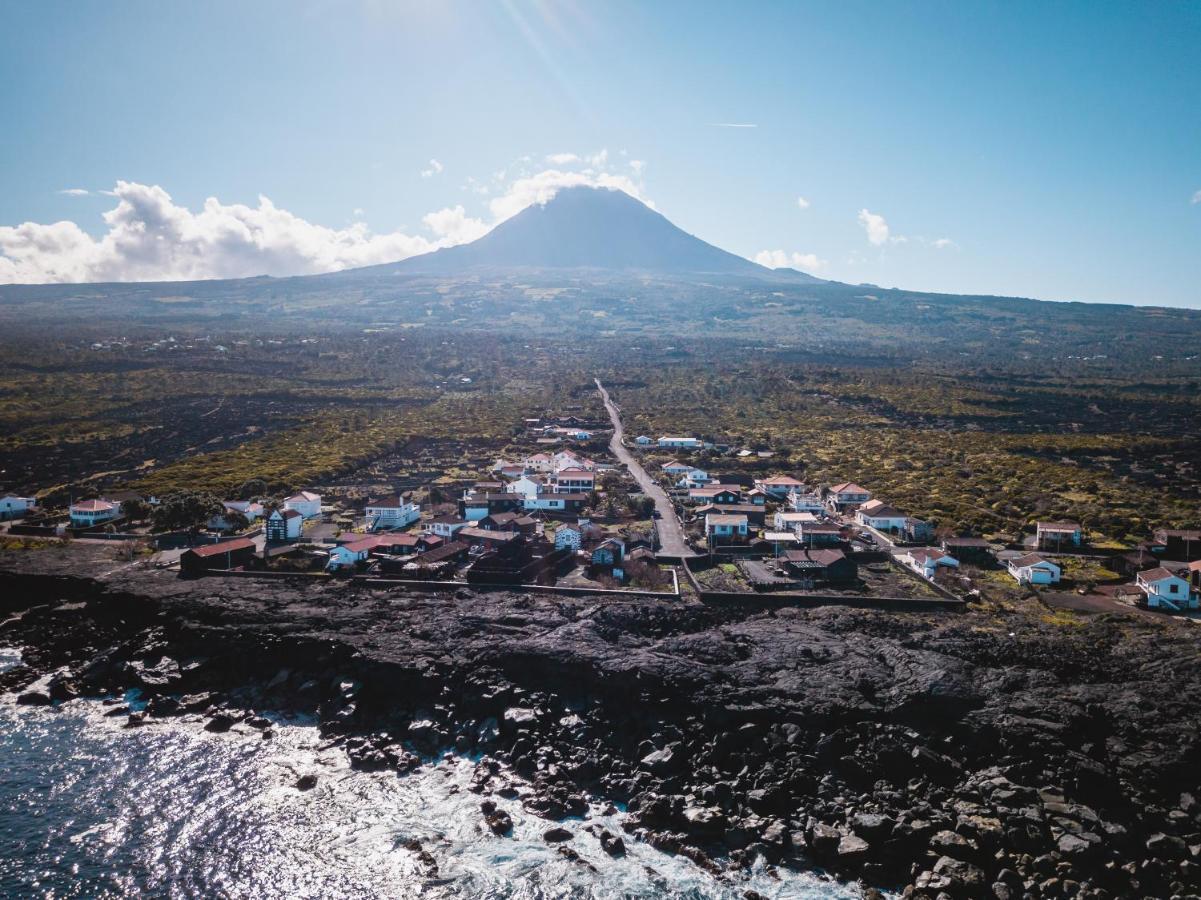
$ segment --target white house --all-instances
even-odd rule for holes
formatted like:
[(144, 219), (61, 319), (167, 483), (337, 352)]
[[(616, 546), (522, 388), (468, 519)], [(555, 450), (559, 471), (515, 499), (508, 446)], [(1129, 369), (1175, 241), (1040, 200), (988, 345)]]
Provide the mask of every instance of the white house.
[(298, 511), (304, 519), (320, 518), (321, 514), (321, 495), (307, 491), (301, 491), (285, 499), (283, 503), (283, 508)]
[(745, 539), (748, 533), (748, 520), (745, 514), (731, 514), (707, 513), (705, 519), (705, 533), (707, 538), (717, 540), (736, 540)]
[(635, 438), (635, 443), (640, 446), (647, 446), (653, 443), (653, 440), (648, 436), (644, 435), (640, 435)]
[(824, 511), (825, 507), (819, 494), (815, 492), (793, 490), (788, 493), (787, 504), (790, 510), (794, 512), (800, 512), (819, 513)]
[(1026, 554), (1008, 560), (1006, 564), (1009, 572), (1020, 584), (1039, 585), (1057, 584), (1061, 577), (1061, 570), (1059, 566), (1045, 559), (1037, 554)]
[(959, 561), (940, 549), (927, 547), (910, 550), (901, 557), (902, 561), (919, 574), (928, 579), (933, 579), (939, 567), (958, 568)]
[(579, 551), (582, 539), (582, 533), (580, 529), (569, 525), (565, 525), (557, 529), (555, 533), (554, 544), (556, 550), (568, 549), (574, 551)]
[(1197, 595), (1192, 593), (1189, 582), (1163, 566), (1137, 573), (1135, 585), (1145, 593), (1148, 608), (1178, 611), (1185, 609), (1197, 609), (1199, 604)]
[(566, 512), (580, 509), (587, 499), (586, 494), (556, 493), (541, 494), (535, 497), (527, 497), (523, 504), (526, 511)]
[(278, 543), (299, 539), (301, 535), (304, 518), (303, 514), (294, 509), (276, 509), (267, 517), (265, 530), (267, 541)]
[(797, 533), (804, 524), (814, 524), (819, 520), (812, 512), (800, 512), (778, 511), (774, 514), (773, 525), (776, 530)]
[(661, 436), (657, 442), (658, 446), (662, 448), (675, 448), (693, 450), (698, 450), (704, 448), (704, 443), (699, 439), (691, 437), (673, 436)]
[(856, 506), (868, 502), (872, 497), (871, 492), (853, 482), (842, 482), (831, 487), (827, 495), (827, 504), (836, 511), (842, 511), (851, 506)]
[(568, 468), (558, 471), (554, 477), (553, 493), (589, 493), (595, 488), (595, 473), (581, 468)]
[(36, 499), (32, 497), (22, 497), (10, 494), (0, 497), (0, 521), (23, 517), (31, 510), (36, 507)]
[(588, 471), (592, 471), (595, 467), (595, 463), (590, 459), (584, 458), (570, 450), (565, 450), (557, 453), (553, 456), (553, 472), (560, 472), (566, 469), (579, 469)]
[(424, 531), (450, 540), (454, 538), (456, 532), (460, 529), (468, 526), (469, 522), (461, 520), (451, 514), (431, 519), (424, 527)]
[(702, 486), (706, 484), (711, 480), (707, 472), (698, 468), (691, 468), (683, 474), (676, 485), (683, 488), (690, 488)]
[(695, 468), (689, 464), (683, 463), (677, 460), (673, 460), (661, 466), (664, 472), (670, 476), (681, 476)]
[(554, 459), (551, 455), (541, 452), (525, 457), (523, 464), (526, 471), (532, 473), (548, 473), (554, 471)]
[(69, 515), (71, 525), (75, 527), (88, 527), (114, 519), (118, 514), (118, 508), (115, 504), (103, 499), (91, 499), (70, 504)]
[(358, 562), (366, 560), (373, 548), (377, 545), (375, 540), (370, 537), (360, 540), (335, 546), (330, 549), (327, 567), (331, 569), (354, 566)]
[(862, 525), (876, 529), (883, 532), (894, 532), (898, 533), (904, 529), (908, 516), (878, 500), (872, 500), (860, 506), (856, 512), (856, 520)]
[(754, 487), (778, 499), (785, 499), (792, 491), (803, 491), (805, 487), (804, 483), (794, 478), (787, 476), (774, 476), (769, 478), (755, 480)]
[(515, 494), (519, 494), (525, 497), (536, 497), (542, 492), (544, 485), (541, 480), (529, 475), (525, 475), (510, 483), (508, 491)]
[(405, 501), (403, 497), (399, 497), (368, 501), (365, 511), (367, 529), (373, 531), (407, 527), (420, 519), (420, 508), (417, 504)]

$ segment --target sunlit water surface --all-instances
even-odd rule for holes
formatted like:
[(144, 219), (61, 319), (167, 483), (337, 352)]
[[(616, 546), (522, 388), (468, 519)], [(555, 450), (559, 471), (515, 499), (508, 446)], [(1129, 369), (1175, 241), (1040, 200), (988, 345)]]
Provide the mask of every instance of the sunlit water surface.
[[(110, 897), (136, 895), (268, 898), (349, 897), (619, 898), (644, 897), (741, 898), (749, 888), (777, 898), (850, 898), (859, 892), (812, 875), (783, 873), (778, 879), (759, 869), (746, 878), (716, 879), (689, 862), (628, 840), (625, 859), (611, 859), (578, 820), (563, 823), (576, 834), (569, 845), (596, 870), (563, 858), (541, 838), (550, 823), (523, 812), (518, 802), (493, 798), (514, 817), (513, 837), (497, 838), (481, 826), (480, 797), (467, 790), (473, 765), (463, 757), (432, 763), (407, 776), (351, 771), (341, 750), (325, 747), (315, 727), (295, 722), (277, 725), (273, 741), (248, 728), (221, 735), (205, 732), (197, 718), (126, 729), (98, 701), (75, 701), (54, 709), (18, 707), (10, 696), (0, 701), (0, 897)], [(405, 844), (415, 838), (437, 859), (435, 876)], [(597, 815), (589, 818), (620, 834), (621, 815)], [(305, 793), (295, 788), (298, 776), (317, 774), (319, 786)], [(0, 648), (0, 671), (19, 661), (17, 652)]]

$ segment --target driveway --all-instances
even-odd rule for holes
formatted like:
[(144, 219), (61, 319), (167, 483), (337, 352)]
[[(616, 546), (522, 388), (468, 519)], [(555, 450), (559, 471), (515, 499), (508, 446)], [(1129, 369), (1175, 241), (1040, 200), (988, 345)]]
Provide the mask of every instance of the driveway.
[(596, 384), (614, 428), (610, 448), (614, 455), (625, 465), (641, 488), (653, 501), (658, 512), (657, 527), (660, 544), (659, 554), (669, 557), (693, 557), (697, 555), (686, 543), (682, 526), (676, 514), (674, 506), (662, 487), (648, 475), (639, 462), (624, 444), (624, 432), (618, 407), (611, 399), (600, 381), (596, 379)]

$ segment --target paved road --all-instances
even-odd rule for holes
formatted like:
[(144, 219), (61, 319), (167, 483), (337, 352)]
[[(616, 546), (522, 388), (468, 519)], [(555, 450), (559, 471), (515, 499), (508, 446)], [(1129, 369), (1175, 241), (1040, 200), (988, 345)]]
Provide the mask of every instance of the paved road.
[(642, 489), (654, 502), (660, 517), (657, 521), (661, 554), (670, 557), (692, 557), (697, 556), (686, 543), (682, 526), (677, 516), (672, 502), (660, 485), (650, 477), (624, 443), (624, 434), (619, 408), (611, 399), (600, 381), (595, 379), (597, 387), (613, 425), (614, 431), (609, 447), (614, 454), (628, 469)]

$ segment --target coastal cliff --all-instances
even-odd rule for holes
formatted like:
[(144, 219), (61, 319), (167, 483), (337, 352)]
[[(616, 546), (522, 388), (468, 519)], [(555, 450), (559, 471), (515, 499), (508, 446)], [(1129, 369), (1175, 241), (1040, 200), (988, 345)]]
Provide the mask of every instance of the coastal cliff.
[(479, 756), (474, 783), (489, 828), (504, 834), (504, 818), (490, 811), (488, 795), (520, 796), (527, 811), (553, 820), (581, 814), (588, 796), (629, 804), (628, 834), (608, 836), (613, 854), (633, 839), (688, 856), (713, 871), (762, 856), (779, 865), (823, 868), (874, 887), (904, 889), (908, 896), (1166, 896), (1198, 893), (1201, 807), (1198, 803), (1201, 657), (1195, 625), (1140, 614), (1096, 616), (1068, 625), (1028, 609), (973, 609), (961, 614), (892, 613), (841, 608), (750, 610), (651, 600), (600, 601), (462, 590), (439, 595), (378, 591), (343, 583), (270, 582), (216, 578), (192, 581), (134, 567), (102, 579), (59, 576), (26, 553), (0, 558), (0, 643), (22, 647), (24, 665), (0, 676), (0, 687), (32, 705), (140, 690), (146, 709), (111, 708), (136, 728), (150, 717), (203, 713), (212, 731), (243, 725), (271, 732), (263, 711), (310, 712), (361, 768), (404, 771), (424, 756), (450, 750)]

